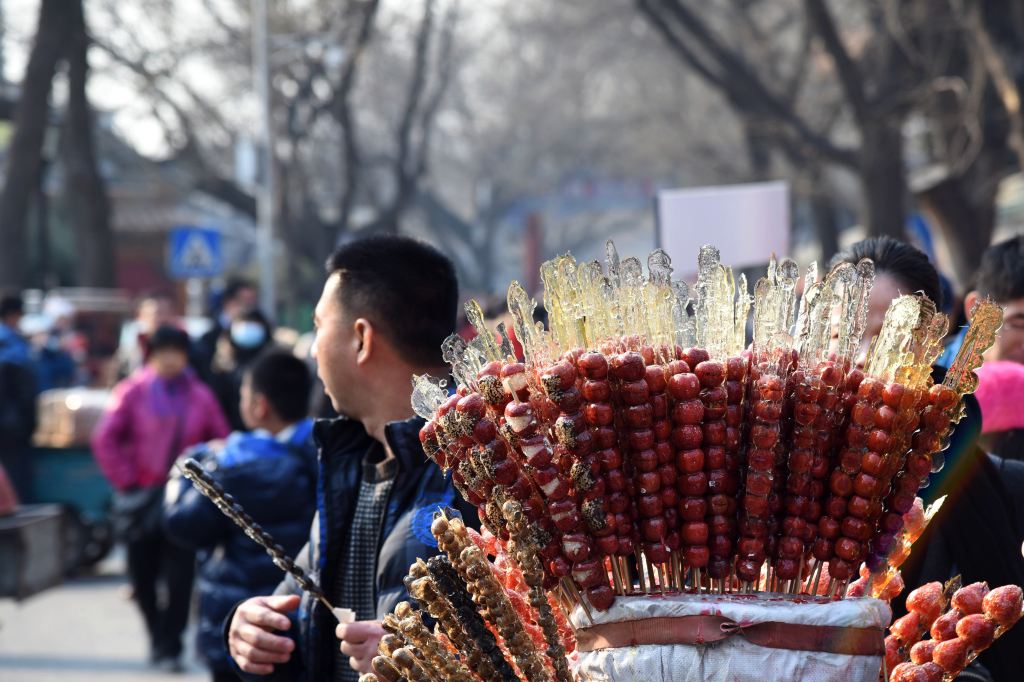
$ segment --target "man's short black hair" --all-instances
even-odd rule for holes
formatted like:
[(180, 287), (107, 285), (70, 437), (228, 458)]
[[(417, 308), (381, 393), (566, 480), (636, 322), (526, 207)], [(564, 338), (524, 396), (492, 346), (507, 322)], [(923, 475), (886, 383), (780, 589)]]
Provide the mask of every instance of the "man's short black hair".
[(328, 275), (339, 274), (341, 303), (347, 315), (370, 319), (408, 363), (424, 367), (440, 366), (442, 362), (440, 347), (444, 340), (455, 328), (458, 303), (458, 283), (452, 263), (434, 247), (410, 238), (396, 235), (380, 235), (358, 239), (342, 246), (334, 252), (327, 262)]
[(978, 270), (975, 276), (973, 289), (983, 296), (988, 296), (998, 303), (1004, 303), (1024, 297), (1024, 235), (1019, 235), (988, 248), (984, 253)]
[(170, 325), (162, 325), (146, 340), (147, 355), (160, 350), (169, 349), (179, 350), (187, 355), (189, 352), (191, 343), (188, 334), (180, 328)]
[(312, 377), (309, 369), (303, 361), (283, 350), (271, 350), (259, 356), (245, 371), (245, 376), (249, 379), (252, 392), (264, 395), (279, 418), (288, 422), (298, 421), (308, 416), (308, 412), (312, 389)]
[(889, 237), (883, 236), (863, 240), (854, 244), (847, 249), (835, 255), (830, 263), (830, 268), (844, 262), (855, 264), (865, 258), (871, 259), (875, 265), (876, 273), (885, 273), (895, 278), (907, 293), (922, 292), (941, 310), (943, 305), (942, 289), (938, 272), (926, 254), (910, 244)]
[(5, 319), (12, 315), (21, 315), (24, 311), (24, 306), (21, 296), (16, 294), (7, 294), (0, 297), (0, 319)]

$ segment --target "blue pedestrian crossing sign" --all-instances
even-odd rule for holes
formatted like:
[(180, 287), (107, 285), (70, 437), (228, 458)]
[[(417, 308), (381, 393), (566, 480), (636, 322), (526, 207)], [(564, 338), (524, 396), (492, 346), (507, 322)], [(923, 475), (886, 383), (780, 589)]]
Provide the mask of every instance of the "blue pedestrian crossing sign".
[(172, 277), (181, 279), (196, 278), (209, 278), (219, 276), (224, 268), (220, 234), (218, 230), (188, 226), (181, 226), (172, 229), (169, 234), (168, 272)]

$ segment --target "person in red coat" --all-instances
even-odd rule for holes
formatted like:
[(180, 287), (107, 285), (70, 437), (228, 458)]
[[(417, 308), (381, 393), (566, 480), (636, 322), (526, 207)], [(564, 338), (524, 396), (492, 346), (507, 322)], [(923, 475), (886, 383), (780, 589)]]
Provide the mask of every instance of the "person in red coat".
[[(136, 600), (146, 622), (151, 644), (151, 661), (161, 669), (181, 670), (182, 634), (187, 623), (194, 570), (194, 554), (170, 543), (161, 527), (163, 489), (172, 463), (184, 449), (211, 440), (225, 438), (229, 433), (228, 424), (215, 397), (188, 366), (189, 337), (183, 330), (163, 325), (149, 337), (146, 364), (115, 386), (111, 403), (93, 435), (92, 446), (96, 462), (115, 490), (114, 509), (115, 529), (127, 545), (128, 570)], [(158, 599), (158, 584), (166, 585), (167, 600)]]

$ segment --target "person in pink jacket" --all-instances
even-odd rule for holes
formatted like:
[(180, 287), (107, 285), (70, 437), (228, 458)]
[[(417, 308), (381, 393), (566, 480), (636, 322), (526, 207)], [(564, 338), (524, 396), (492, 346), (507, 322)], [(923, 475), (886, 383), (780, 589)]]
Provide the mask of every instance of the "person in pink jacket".
[[(127, 564), (135, 598), (145, 620), (150, 638), (152, 664), (166, 670), (181, 670), (182, 634), (187, 624), (194, 570), (194, 554), (168, 542), (162, 527), (163, 488), (173, 462), (184, 450), (207, 441), (227, 437), (229, 426), (213, 393), (199, 380), (188, 366), (189, 338), (184, 331), (165, 325), (149, 336), (146, 364), (116, 385), (110, 405), (92, 436), (92, 449), (98, 465), (115, 490), (112, 513), (116, 533), (127, 545)], [(158, 583), (164, 583), (168, 599), (158, 600)]]

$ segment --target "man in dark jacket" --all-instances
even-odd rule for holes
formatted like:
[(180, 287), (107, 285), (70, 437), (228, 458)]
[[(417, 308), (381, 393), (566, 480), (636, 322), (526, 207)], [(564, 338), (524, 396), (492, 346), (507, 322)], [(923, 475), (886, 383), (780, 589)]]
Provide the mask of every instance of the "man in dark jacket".
[(29, 344), (19, 332), (19, 325), (23, 312), (21, 296), (9, 295), (0, 299), (0, 462), (6, 471), (21, 503), (31, 502), (32, 470), (29, 450), (37, 419), (37, 402), (36, 373), (31, 357)]
[(414, 559), (438, 552), (428, 525), (440, 505), (461, 505), (449, 479), (424, 455), (417, 436), (423, 420), (413, 417), (410, 399), (413, 374), (446, 374), (439, 346), (455, 325), (458, 292), (452, 264), (435, 249), (407, 238), (384, 236), (356, 241), (340, 248), (328, 261), (328, 278), (314, 316), (318, 332), (313, 351), (325, 389), (342, 418), (318, 423), (314, 434), (320, 448), (318, 508), (310, 539), (297, 560), (318, 580), (334, 606), (354, 610), (357, 623), (336, 626), (333, 616), (306, 595), (300, 602), (298, 586), (290, 579), (280, 585), (275, 596), (251, 599), (239, 605), (226, 625), (229, 650), (240, 671), (285, 680), (357, 680), (359, 671), (368, 671), (382, 633), (380, 619), (406, 596), (402, 581)]
[[(294, 554), (305, 544), (316, 505), (316, 453), (312, 438), (312, 421), (306, 418), (312, 378), (304, 362), (283, 351), (272, 351), (256, 359), (242, 377), (240, 412), (249, 432), (235, 432), (224, 442), (206, 444), (188, 454), (199, 460), (287, 553)], [(164, 523), (170, 540), (199, 553), (198, 589), (200, 622), (197, 633), (197, 648), (211, 670), (214, 682), (237, 679), (222, 643), (223, 620), (238, 601), (274, 591), (282, 575), (269, 557), (207, 499), (182, 477), (170, 485), (170, 500), (166, 506)]]

